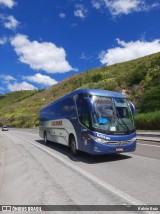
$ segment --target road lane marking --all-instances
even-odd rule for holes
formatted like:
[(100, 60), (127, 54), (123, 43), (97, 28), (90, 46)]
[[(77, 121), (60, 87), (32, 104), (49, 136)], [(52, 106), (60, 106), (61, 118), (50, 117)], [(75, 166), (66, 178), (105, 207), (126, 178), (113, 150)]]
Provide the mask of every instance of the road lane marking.
[(141, 143), (137, 143), (137, 144), (142, 145), (153, 147), (159, 147), (160, 149), (160, 146), (156, 145), (150, 145)]
[[(15, 134), (11, 134), (27, 142), (44, 151), (62, 163), (73, 170), (74, 171), (96, 184), (116, 195), (128, 202), (132, 205), (140, 205), (147, 206), (147, 205), (131, 196), (127, 194), (115, 187), (100, 179), (86, 171), (79, 167), (69, 162), (68, 161), (47, 149), (46, 149), (44, 145), (39, 145), (33, 142)], [(144, 213), (153, 214), (153, 212), (151, 211), (143, 211)], [(154, 214), (160, 214), (160, 212), (158, 211), (154, 211)]]

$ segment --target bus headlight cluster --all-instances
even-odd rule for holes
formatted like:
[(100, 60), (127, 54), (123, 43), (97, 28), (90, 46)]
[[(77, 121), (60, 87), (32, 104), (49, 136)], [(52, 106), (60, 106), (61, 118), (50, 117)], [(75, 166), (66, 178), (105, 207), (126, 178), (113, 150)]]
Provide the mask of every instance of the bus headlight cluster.
[(90, 138), (99, 143), (105, 144), (109, 142), (109, 141), (106, 140), (101, 138), (95, 137), (91, 135), (90, 136), (89, 134)]
[(100, 138), (95, 138), (95, 141), (99, 143), (103, 143), (104, 144), (109, 142), (104, 139)]
[(130, 142), (132, 142), (136, 141), (136, 137), (135, 137), (131, 139)]

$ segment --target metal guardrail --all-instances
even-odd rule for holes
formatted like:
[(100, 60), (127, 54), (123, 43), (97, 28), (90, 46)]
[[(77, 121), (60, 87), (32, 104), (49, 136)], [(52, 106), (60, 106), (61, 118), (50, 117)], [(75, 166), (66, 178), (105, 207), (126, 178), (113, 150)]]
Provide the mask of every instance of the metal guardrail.
[(160, 132), (137, 132), (137, 136), (141, 136), (150, 137), (160, 137)]
[(39, 132), (39, 128), (9, 128), (10, 130), (19, 131), (29, 132), (34, 133), (38, 133)]
[(160, 142), (160, 132), (137, 132), (137, 140), (147, 141), (154, 142)]

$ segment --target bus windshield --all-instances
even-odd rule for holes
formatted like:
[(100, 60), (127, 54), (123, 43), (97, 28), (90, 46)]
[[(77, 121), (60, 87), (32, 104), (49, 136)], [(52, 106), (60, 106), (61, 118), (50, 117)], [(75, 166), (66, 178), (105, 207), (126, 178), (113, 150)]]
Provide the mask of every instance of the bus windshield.
[(92, 126), (94, 130), (101, 131), (105, 133), (112, 132), (126, 132), (135, 130), (132, 112), (131, 111), (129, 103), (126, 99), (118, 98), (114, 98), (98, 96), (92, 96), (91, 99), (94, 106), (94, 112), (92, 112)]

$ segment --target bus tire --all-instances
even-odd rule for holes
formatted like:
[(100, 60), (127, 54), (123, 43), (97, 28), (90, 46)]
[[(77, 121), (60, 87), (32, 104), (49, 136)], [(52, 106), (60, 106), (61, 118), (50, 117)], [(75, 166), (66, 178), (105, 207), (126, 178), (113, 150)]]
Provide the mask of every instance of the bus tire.
[(78, 154), (78, 151), (76, 145), (76, 141), (74, 136), (71, 136), (70, 139), (69, 148), (70, 146), (71, 153), (75, 156), (79, 155)]
[(47, 145), (49, 141), (48, 142), (47, 136), (47, 132), (45, 132), (44, 135), (44, 144)]

